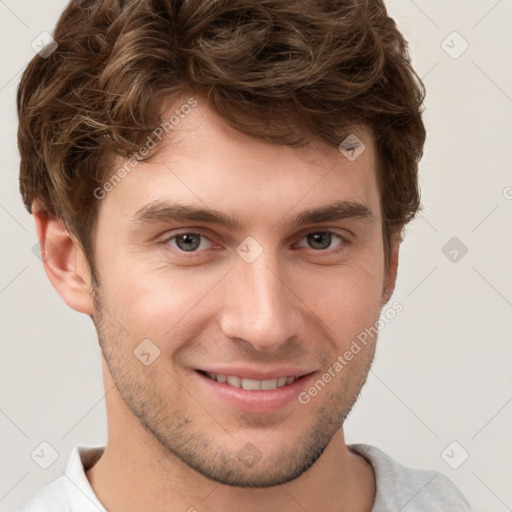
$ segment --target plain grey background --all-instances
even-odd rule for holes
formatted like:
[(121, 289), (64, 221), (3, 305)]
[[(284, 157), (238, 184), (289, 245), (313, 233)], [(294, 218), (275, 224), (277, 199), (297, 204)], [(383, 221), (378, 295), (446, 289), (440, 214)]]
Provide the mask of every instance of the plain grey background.
[[(387, 7), (410, 43), (413, 62), (427, 88), (425, 120), (428, 132), (426, 151), (420, 166), (423, 212), (409, 227), (401, 251), (397, 287), (390, 304), (398, 300), (404, 308), (381, 332), (375, 363), (359, 400), (345, 425), (347, 441), (374, 444), (405, 465), (441, 471), (455, 482), (479, 512), (512, 510), (512, 371), (512, 33), (512, 0), (451, 1), (390, 0)], [(51, 33), (66, 0), (0, 0), (0, 35), (2, 46), (2, 65), (0, 69), (0, 152), (2, 159), (0, 198), (0, 231), (3, 249), (0, 270), (0, 314), (2, 330), (2, 357), (0, 361), (0, 512), (19, 508), (40, 489), (63, 473), (72, 447), (77, 444), (101, 444), (106, 442), (106, 416), (96, 335), (91, 319), (68, 308), (52, 287), (34, 250), (37, 240), (32, 217), (23, 208), (18, 188), (19, 157), (16, 142), (15, 92), (22, 71), (34, 54), (30, 44), (43, 30)], [(45, 441), (59, 453), (49, 469), (40, 468), (31, 455)]]

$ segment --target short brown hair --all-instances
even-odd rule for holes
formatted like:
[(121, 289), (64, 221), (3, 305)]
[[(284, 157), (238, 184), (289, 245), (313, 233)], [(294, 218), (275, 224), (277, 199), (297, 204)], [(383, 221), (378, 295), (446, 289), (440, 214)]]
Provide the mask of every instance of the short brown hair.
[(35, 55), (24, 72), (18, 88), (17, 103), (19, 120), (18, 143), (21, 155), (20, 188), (25, 206), (30, 213), (33, 200), (38, 199), (50, 215), (62, 219), (69, 232), (81, 243), (95, 280), (93, 236), (97, 219), (98, 203), (93, 191), (102, 185), (113, 172), (114, 156), (130, 157), (160, 122), (162, 101), (174, 101), (188, 94), (199, 95), (234, 128), (267, 143), (300, 146), (315, 138), (337, 147), (354, 125), (365, 124), (373, 133), (378, 155), (378, 178), (382, 204), (383, 232), (387, 264), (391, 236), (398, 233), (420, 208), (417, 168), (426, 138), (421, 113), (425, 87), (411, 66), (407, 44), (380, 0), (71, 0), (59, 19), (53, 34), (58, 46), (50, 55)]

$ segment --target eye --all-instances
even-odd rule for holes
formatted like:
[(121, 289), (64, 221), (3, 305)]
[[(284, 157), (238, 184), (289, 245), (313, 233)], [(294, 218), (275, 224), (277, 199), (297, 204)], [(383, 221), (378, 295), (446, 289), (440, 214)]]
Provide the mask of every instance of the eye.
[(329, 231), (319, 231), (315, 232), (311, 232), (306, 235), (301, 240), (305, 239), (311, 248), (322, 251), (328, 249), (332, 242), (334, 237), (340, 241), (335, 247), (342, 245), (346, 242), (344, 238), (340, 235), (336, 233)]
[[(209, 248), (214, 245), (206, 236), (198, 232), (187, 231), (175, 234), (161, 242), (170, 245), (179, 252), (196, 253)], [(340, 248), (349, 243), (343, 236), (331, 231), (317, 231), (308, 233), (301, 238), (301, 242), (305, 240), (308, 247), (318, 251), (325, 251), (331, 248)], [(338, 240), (338, 244), (332, 245), (336, 240)], [(298, 245), (304, 247), (303, 242)]]
[[(168, 243), (179, 250), (185, 252), (197, 252), (197, 249), (203, 249), (207, 248), (203, 242), (205, 239), (209, 242), (206, 244), (211, 243), (205, 236), (200, 233), (194, 232), (183, 232), (174, 235), (171, 237), (163, 241), (164, 243)], [(175, 241), (175, 245), (171, 242)]]

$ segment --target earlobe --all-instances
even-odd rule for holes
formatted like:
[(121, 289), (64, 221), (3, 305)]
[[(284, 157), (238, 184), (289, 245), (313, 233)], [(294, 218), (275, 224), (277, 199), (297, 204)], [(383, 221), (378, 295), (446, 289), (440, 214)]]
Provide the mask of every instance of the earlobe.
[(89, 315), (93, 315), (93, 304), (90, 274), (83, 251), (78, 242), (70, 235), (61, 219), (52, 216), (43, 209), (38, 202), (34, 201), (32, 208), (42, 258), (45, 271), (53, 286), (69, 307), (77, 311)]

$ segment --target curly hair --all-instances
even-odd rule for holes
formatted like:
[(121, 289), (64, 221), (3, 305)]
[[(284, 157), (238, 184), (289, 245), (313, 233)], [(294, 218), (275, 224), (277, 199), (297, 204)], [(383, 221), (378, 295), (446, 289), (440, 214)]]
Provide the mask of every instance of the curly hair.
[(115, 157), (129, 158), (161, 121), (162, 102), (175, 101), (191, 93), (202, 97), (230, 126), (265, 143), (300, 147), (315, 139), (337, 147), (354, 126), (362, 124), (372, 129), (377, 151), (377, 175), (382, 207), (384, 247), (387, 264), (391, 237), (400, 232), (421, 207), (417, 172), (426, 135), (422, 117), (424, 85), (412, 67), (407, 43), (380, 0), (71, 0), (59, 19), (53, 35), (57, 48), (48, 55), (35, 55), (24, 72), (17, 90), (18, 144), (21, 156), (20, 189), (25, 207), (31, 214), (33, 201), (37, 200), (49, 214), (62, 220), (81, 245), (94, 277), (94, 237), (99, 203), (93, 191), (110, 177)]

